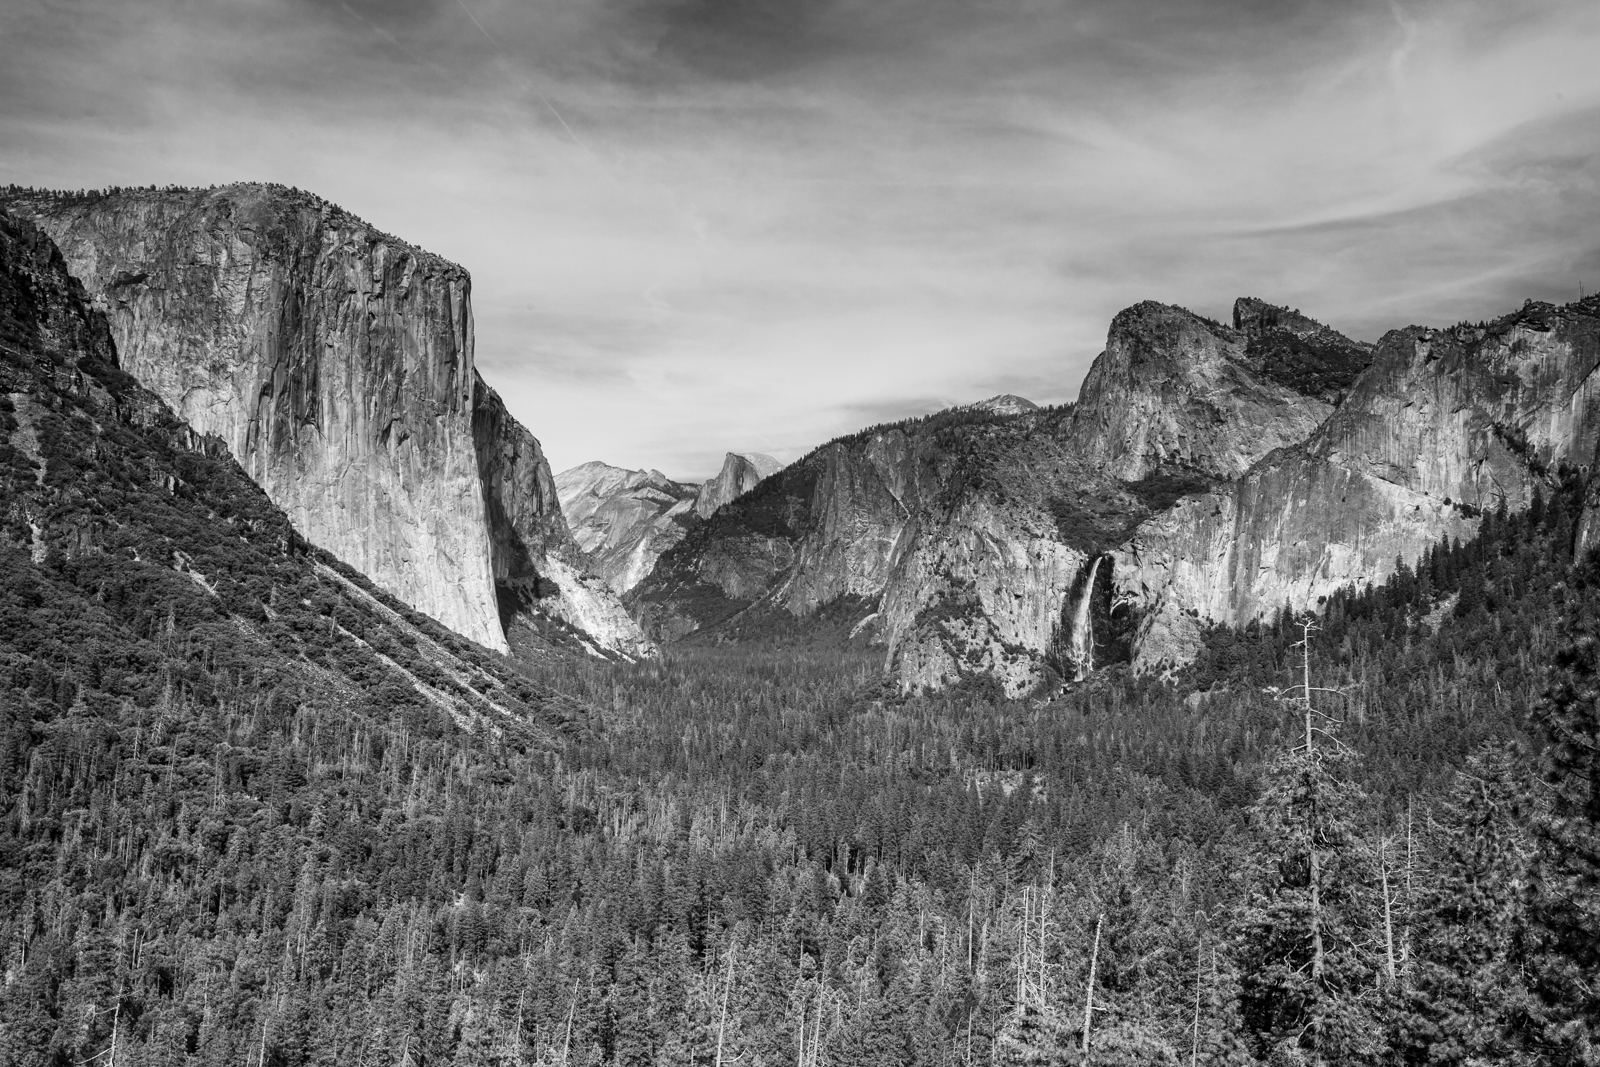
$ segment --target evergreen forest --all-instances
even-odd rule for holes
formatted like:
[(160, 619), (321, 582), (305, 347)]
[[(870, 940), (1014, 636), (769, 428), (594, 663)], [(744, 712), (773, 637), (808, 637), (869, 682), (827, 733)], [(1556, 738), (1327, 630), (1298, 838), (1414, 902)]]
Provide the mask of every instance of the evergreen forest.
[(908, 697), (883, 684), (881, 651), (781, 638), (679, 647), (657, 662), (617, 663), (558, 655), (515, 666), (465, 644), (306, 545), (220, 448), (196, 439), (120, 372), (52, 250), (8, 228), (0, 312), (0, 678), (0, 1066), (566, 1065), (658, 1066), (1600, 1064), (1600, 559), (1574, 557), (1586, 480), (1562, 470), (1528, 512), (1486, 514), (1475, 540), (1441, 542), (1382, 586), (1333, 595), (1317, 614), (1211, 631), (1199, 661), (1171, 678), (1136, 677), (1119, 664), (1049, 698), (1007, 702), (985, 685)]

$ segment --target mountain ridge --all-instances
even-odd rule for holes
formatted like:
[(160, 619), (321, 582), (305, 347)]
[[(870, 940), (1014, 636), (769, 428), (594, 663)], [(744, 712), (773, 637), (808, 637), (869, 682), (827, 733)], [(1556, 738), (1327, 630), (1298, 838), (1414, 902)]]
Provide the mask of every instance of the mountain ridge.
[(766, 454), (727, 452), (719, 474), (698, 485), (674, 481), (658, 471), (629, 470), (592, 460), (556, 474), (554, 479), (564, 512), (572, 517), (574, 539), (588, 565), (620, 595), (628, 593), (651, 573), (660, 555), (677, 545), (696, 522), (707, 520), (721, 507), (752, 489), (784, 465)]
[[(1112, 567), (1096, 563), (1148, 519), (1182, 498), (1236, 477), (1272, 450), (1305, 437), (1333, 411), (1325, 382), (1297, 389), (1268, 376), (1250, 344), (1281, 329), (1255, 304), (1240, 302), (1247, 319), (1240, 330), (1168, 305), (1145, 302), (1120, 313), (1075, 405), (1000, 413), (972, 405), (849, 434), (812, 451), (664, 554), (655, 571), (629, 598), (636, 615), (661, 641), (681, 640), (699, 632), (725, 634), (774, 611), (802, 621), (835, 601), (857, 603), (855, 637), (883, 645), (886, 668), (904, 689), (938, 687), (976, 676), (995, 676), (1010, 695), (1081, 675), (1095, 644), (1072, 632), (1097, 618), (1110, 643), (1127, 642), (1132, 619), (1110, 620)], [(1367, 346), (1339, 338), (1336, 371), (1367, 362)], [(1291, 324), (1330, 345), (1338, 335), (1300, 317)], [(1286, 343), (1281, 363), (1292, 367), (1301, 351)], [(1081, 610), (1094, 599), (1098, 613)]]

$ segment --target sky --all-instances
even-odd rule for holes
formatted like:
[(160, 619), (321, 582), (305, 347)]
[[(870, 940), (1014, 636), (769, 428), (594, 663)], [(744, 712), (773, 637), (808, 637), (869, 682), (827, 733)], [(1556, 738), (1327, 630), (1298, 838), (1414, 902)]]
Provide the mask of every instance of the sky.
[(1397, 326), (1488, 319), (1533, 298), (1564, 302), (1600, 288), (1600, 8), (1591, 0), (429, 0), (7, 0), (0, 8), (0, 182), (64, 188), (269, 180), (313, 190), (387, 231), (464, 264), (473, 274), (478, 366), (561, 469), (594, 459), (695, 480), (712, 475), (730, 449), (793, 460), (827, 439), (868, 425), (1011, 392), (1044, 404), (1072, 400), (1118, 309), (1150, 298), (1225, 319), (1241, 294), (1293, 307), (1368, 341)]

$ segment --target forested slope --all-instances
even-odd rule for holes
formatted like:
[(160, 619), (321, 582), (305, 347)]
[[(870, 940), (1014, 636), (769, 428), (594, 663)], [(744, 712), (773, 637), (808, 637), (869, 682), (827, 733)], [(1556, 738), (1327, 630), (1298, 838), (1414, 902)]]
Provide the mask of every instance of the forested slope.
[(1571, 556), (1584, 483), (1571, 472), (1526, 514), (1488, 516), (1477, 541), (1440, 545), (1381, 589), (1331, 596), (1310, 639), (1310, 679), (1320, 688), (1307, 752), (1295, 621), (1208, 633), (1199, 661), (1170, 686), (1114, 667), (1048, 701), (1007, 701), (985, 683), (909, 700), (881, 682), (878, 654), (710, 644), (636, 666), (551, 658), (537, 681), (373, 598), (331, 561), (308, 550), (230, 461), (215, 457), (117, 370), (104, 335), (35, 233), (2, 228), (5, 560), (0, 572), (0, 1064), (741, 1064), (1580, 1063), (1597, 1059), (1596, 648), (1600, 570)]

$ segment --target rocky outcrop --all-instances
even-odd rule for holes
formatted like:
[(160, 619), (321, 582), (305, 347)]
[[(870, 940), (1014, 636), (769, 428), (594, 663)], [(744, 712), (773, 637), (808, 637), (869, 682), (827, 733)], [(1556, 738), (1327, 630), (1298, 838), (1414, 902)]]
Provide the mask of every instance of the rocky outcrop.
[(635, 658), (653, 655), (656, 649), (602, 578), (591, 572), (571, 534), (561, 507), (557, 486), (539, 441), (510, 415), (499, 395), (479, 378), (475, 382), (473, 428), (490, 537), (492, 570), (502, 629), (509, 635), (521, 626), (540, 633), (539, 618), (553, 619), (581, 634), (579, 640), (591, 649)]
[(12, 203), (50, 234), (109, 321), (124, 367), (201, 433), (216, 435), (304, 534), (447, 626), (493, 649), (507, 649), (494, 607), (488, 540), (471, 429), (473, 374), (469, 275), (460, 267), (382, 234), (326, 203), (279, 187), (244, 184), (211, 191), (135, 192), (94, 199), (30, 199)]
[[(1322, 399), (1323, 388), (1307, 389), (1295, 380), (1296, 348), (1310, 350), (1310, 345), (1288, 343), (1299, 338), (1293, 329), (1318, 325), (1289, 312), (1274, 318), (1258, 301), (1240, 301), (1235, 315), (1240, 328), (1230, 328), (1180, 308), (1145, 301), (1118, 314), (1112, 322), (1105, 351), (1095, 360), (1082, 385), (1072, 428), (1074, 447), (1085, 460), (1102, 466), (1111, 477), (1134, 482), (1164, 469), (1202, 472), (1213, 476), (1236, 477), (1268, 451), (1303, 440), (1332, 412), (1331, 402)], [(1340, 338), (1352, 361), (1365, 362), (1363, 346)], [(1262, 338), (1285, 341), (1274, 346)]]
[(556, 475), (556, 485), (576, 541), (591, 568), (602, 576), (618, 594), (629, 592), (649, 575), (661, 555), (678, 544), (695, 524), (710, 518), (719, 508), (741, 496), (783, 467), (781, 463), (762, 453), (727, 453), (719, 475), (697, 486), (674, 481), (657, 471), (628, 470), (593, 460)]
[(1340, 586), (1382, 581), (1402, 558), (1409, 564), (1442, 536), (1469, 537), (1482, 511), (1501, 507), (1519, 511), (1559, 464), (1592, 465), (1600, 432), (1600, 300), (1559, 307), (1534, 303), (1491, 323), (1440, 330), (1413, 327), (1389, 333), (1378, 343), (1372, 364), (1352, 385), (1339, 408), (1306, 442), (1267, 455), (1235, 483), (1186, 501), (1143, 525), (1116, 555), (1117, 594), (1144, 614), (1136, 662), (1144, 670), (1187, 661), (1195, 649), (1201, 622), (1242, 623), (1288, 607), (1303, 610)]
[(215, 435), (308, 539), (351, 564), (386, 589), (463, 635), (500, 652), (508, 649), (495, 586), (527, 582), (568, 538), (539, 446), (482, 386), (474, 368), (470, 278), (461, 267), (382, 233), (324, 200), (277, 185), (236, 185), (207, 190), (124, 191), (109, 195), (12, 194), (8, 206), (48, 231), (109, 322), (124, 366), (202, 435)]
[[(930, 688), (977, 676), (994, 676), (1012, 694), (1030, 691), (1051, 674), (1052, 643), (1069, 593), (1089, 551), (1063, 542), (1049, 503), (1088, 475), (1061, 447), (1062, 412), (1007, 417), (958, 409), (948, 414), (877, 429), (830, 443), (776, 474), (688, 531), (629, 600), (652, 631), (671, 641), (703, 633), (720, 640), (782, 631), (796, 636), (823, 629), (828, 639), (868, 640), (884, 648), (886, 665), (905, 688)], [(1108, 491), (1122, 506), (1144, 515), (1136, 498), (1113, 486)]]
[(1012, 696), (1085, 671), (1100, 647), (1122, 641), (1111, 595), (1118, 557), (1111, 555), (1141, 521), (1246, 470), (1274, 448), (1303, 439), (1327, 416), (1371, 351), (1293, 313), (1244, 300), (1238, 327), (1222, 326), (1178, 308), (1145, 303), (1119, 316), (1074, 408), (1042, 409), (1004, 396), (831, 442), (727, 506), (667, 553), (630, 601), (647, 626), (668, 640), (705, 632), (721, 639), (766, 631), (786, 618), (798, 628), (847, 604), (859, 622), (850, 632), (884, 645), (888, 668), (906, 689), (932, 688), (979, 676), (993, 677)]
[(773, 458), (761, 453), (730, 453), (726, 454), (723, 465), (717, 476), (702, 484), (695, 496), (693, 511), (702, 519), (707, 519), (721, 506), (739, 497), (782, 468), (782, 464)]
[[(110, 329), (46, 233), (0, 210), (0, 600), (8, 609), (0, 656), (12, 680), (22, 679), (46, 697), (36, 707), (87, 715), (287, 697), (289, 704), (408, 716), (550, 744), (574, 708), (519, 672), (379, 590), (353, 570), (308, 544), (241, 469), (220, 440), (199, 434), (120, 367)], [(25, 686), (10, 685), (0, 704), (30, 706)]]
[(673, 481), (658, 471), (632, 471), (593, 460), (562, 472), (555, 477), (556, 488), (576, 544), (585, 556), (589, 568), (602, 577), (617, 594), (626, 593), (648, 575), (661, 554), (681, 541), (694, 516), (696, 487)]
[(966, 406), (966, 409), (998, 415), (1020, 415), (1039, 410), (1039, 406), (1022, 397), (1011, 394), (1002, 394)]

